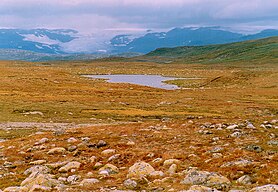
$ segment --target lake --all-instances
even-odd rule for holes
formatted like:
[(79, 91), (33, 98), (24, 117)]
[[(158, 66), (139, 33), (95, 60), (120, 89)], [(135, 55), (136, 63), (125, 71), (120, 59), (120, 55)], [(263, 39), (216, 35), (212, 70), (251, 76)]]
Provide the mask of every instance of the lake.
[(113, 83), (126, 83), (135, 84), (139, 85), (146, 86), (163, 89), (170, 90), (180, 89), (178, 86), (164, 83), (164, 81), (180, 79), (182, 79), (183, 78), (166, 77), (158, 75), (82, 75), (85, 77), (97, 79), (104, 79), (108, 82)]

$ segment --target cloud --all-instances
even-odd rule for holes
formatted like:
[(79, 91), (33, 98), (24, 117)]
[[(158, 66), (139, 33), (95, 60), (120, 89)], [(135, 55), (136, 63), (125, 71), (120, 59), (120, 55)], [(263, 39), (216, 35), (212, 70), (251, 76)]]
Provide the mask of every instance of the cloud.
[(187, 0), (115, 0), (47, 0), (0, 0), (0, 27), (27, 28), (35, 28), (39, 27), (52, 28), (71, 28), (88, 33), (97, 32), (101, 30), (110, 29), (110, 33), (114, 27), (115, 31), (121, 29), (133, 29), (156, 29), (178, 27), (192, 25), (204, 26), (211, 25), (231, 26), (235, 27), (244, 25), (248, 26), (263, 26), (265, 22), (268, 26), (277, 27), (278, 13), (278, 1), (276, 0)]

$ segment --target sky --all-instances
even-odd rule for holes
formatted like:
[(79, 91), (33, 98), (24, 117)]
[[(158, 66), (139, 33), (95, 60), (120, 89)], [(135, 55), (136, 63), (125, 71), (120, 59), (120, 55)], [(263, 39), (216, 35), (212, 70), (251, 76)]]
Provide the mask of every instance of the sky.
[(278, 28), (278, 0), (46, 0), (0, 0), (0, 28), (71, 28), (87, 34), (105, 30), (108, 34), (117, 31), (129, 31), (137, 32), (146, 31), (147, 29), (160, 30), (176, 27), (193, 26), (219, 26), (250, 32), (266, 28)]
[(38, 28), (58, 29), (65, 28), (75, 29), (87, 37), (77, 40), (84, 46), (89, 38), (93, 43), (97, 39), (108, 39), (117, 34), (144, 34), (147, 30), (160, 31), (166, 31), (175, 27), (221, 26), (232, 31), (246, 33), (254, 33), (263, 29), (278, 28), (278, 0), (0, 0), (0, 28), (21, 28), (25, 29)]

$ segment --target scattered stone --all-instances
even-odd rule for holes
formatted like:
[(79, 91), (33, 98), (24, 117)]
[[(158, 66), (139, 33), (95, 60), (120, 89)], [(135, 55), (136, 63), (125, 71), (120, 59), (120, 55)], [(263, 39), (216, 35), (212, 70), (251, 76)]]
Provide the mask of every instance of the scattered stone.
[(103, 164), (99, 162), (96, 162), (93, 168), (96, 169), (98, 169), (103, 166)]
[(67, 182), (72, 185), (77, 183), (78, 181), (81, 177), (81, 176), (76, 175), (72, 175), (67, 178)]
[(231, 130), (239, 128), (238, 127), (238, 125), (234, 124), (233, 125), (229, 125), (226, 129)]
[(47, 138), (42, 138), (42, 139), (35, 143), (35, 145), (40, 145), (48, 142), (50, 140)]
[(73, 137), (70, 138), (66, 141), (69, 143), (73, 143), (79, 141), (75, 138)]
[(96, 156), (92, 156), (91, 158), (90, 156), (89, 162), (92, 164), (96, 162), (97, 157)]
[(35, 185), (40, 185), (45, 187), (49, 187), (52, 188), (61, 184), (60, 181), (56, 180), (53, 175), (47, 174), (43, 174), (36, 172), (34, 172), (27, 178), (23, 181), (22, 180), (21, 186), (24, 187), (26, 187), (29, 192), (31, 188)]
[(5, 161), (3, 165), (3, 167), (8, 168), (16, 168), (17, 167), (14, 163), (6, 161)]
[(253, 162), (249, 160), (243, 159), (239, 159), (241, 160), (238, 160), (230, 162), (225, 163), (220, 167), (229, 167), (233, 166), (240, 167), (245, 167), (253, 164), (255, 162)]
[(269, 145), (278, 146), (278, 140), (271, 140), (266, 143)]
[(249, 175), (245, 175), (243, 176), (238, 179), (237, 180), (236, 182), (240, 184), (247, 185), (252, 184), (252, 180), (250, 176)]
[(139, 162), (137, 163), (136, 163), (132, 166), (129, 168), (127, 177), (130, 178), (141, 178), (147, 176), (148, 176), (153, 172), (156, 170), (149, 164), (145, 162)]
[(167, 159), (169, 160), (165, 160), (163, 164), (163, 166), (169, 166), (173, 164), (177, 164), (177, 165), (181, 164), (181, 161), (177, 159)]
[(54, 148), (47, 152), (47, 154), (51, 155), (58, 154), (64, 154), (66, 151), (66, 149), (62, 147), (56, 147), (58, 148)]
[(37, 161), (33, 161), (28, 164), (32, 165), (41, 165), (46, 163), (46, 160), (35, 160)]
[(129, 141), (128, 140), (127, 145), (131, 146), (135, 145), (135, 142), (131, 141)]
[(183, 184), (196, 185), (204, 185), (208, 187), (212, 187), (220, 190), (227, 189), (228, 189), (231, 184), (231, 182), (225, 177), (217, 173), (210, 172), (204, 171), (198, 171), (195, 170), (191, 171), (186, 175), (184, 179), (181, 183)]
[(100, 182), (98, 179), (92, 178), (88, 178), (90, 179), (85, 179), (81, 181), (80, 186), (87, 187), (88, 187)]
[(105, 156), (107, 156), (115, 153), (117, 151), (114, 149), (107, 149), (101, 152), (101, 154)]
[(13, 186), (5, 188), (3, 192), (23, 192), (29, 190), (27, 188), (23, 187), (16, 186)]
[(68, 147), (68, 151), (71, 152), (75, 151), (77, 148), (77, 146), (73, 145)]
[(31, 167), (24, 171), (24, 175), (28, 175), (33, 173), (46, 174), (51, 172), (51, 171), (47, 166), (41, 165), (37, 165), (32, 167)]
[(263, 151), (263, 150), (260, 146), (252, 144), (247, 146), (246, 147), (245, 149), (249, 151), (253, 151), (258, 153)]
[(189, 192), (221, 192), (216, 189), (213, 189), (205, 186), (199, 185), (194, 185), (189, 188)]
[(107, 146), (107, 143), (105, 141), (101, 140), (96, 144), (97, 149), (98, 148), (99, 148)]
[(119, 158), (120, 156), (120, 154), (116, 154), (108, 158), (108, 162), (110, 162)]
[(81, 163), (76, 161), (74, 161), (67, 163), (67, 164), (59, 169), (59, 172), (67, 172), (72, 170), (73, 169), (79, 169), (81, 165)]
[(40, 185), (35, 185), (31, 187), (30, 192), (41, 191), (39, 192), (46, 191), (51, 191), (53, 190), (49, 187), (44, 186)]
[(250, 190), (249, 192), (277, 192), (278, 190), (278, 185), (272, 184), (267, 184), (269, 185), (259, 186), (261, 187), (256, 187)]
[(246, 127), (246, 128), (251, 129), (256, 129), (256, 128), (253, 124), (249, 122)]
[(123, 182), (125, 183), (123, 183), (126, 188), (129, 189), (133, 190), (136, 189), (138, 184), (137, 183), (137, 182), (131, 179), (128, 179)]
[(67, 164), (68, 162), (69, 161), (65, 161), (63, 162), (59, 162), (48, 164), (46, 164), (47, 167), (51, 169), (56, 169), (61, 167)]
[(238, 138), (242, 136), (243, 134), (241, 132), (237, 131), (231, 134), (229, 135), (234, 138)]
[(99, 175), (100, 173), (100, 172), (104, 171), (104, 170), (108, 172), (108, 175), (113, 174), (117, 174), (119, 171), (119, 169), (115, 166), (111, 164), (107, 164), (105, 165), (99, 169)]
[(172, 164), (168, 170), (167, 172), (171, 175), (174, 175), (177, 171), (178, 166), (176, 164)]
[(164, 173), (161, 171), (154, 171), (150, 173), (149, 176), (153, 178), (162, 177), (164, 176)]

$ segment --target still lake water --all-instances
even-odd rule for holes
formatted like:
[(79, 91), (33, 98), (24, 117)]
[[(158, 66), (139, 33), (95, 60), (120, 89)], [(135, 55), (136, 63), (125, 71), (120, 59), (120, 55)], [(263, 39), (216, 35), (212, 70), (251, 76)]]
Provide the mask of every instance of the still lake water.
[(84, 77), (92, 78), (97, 79), (104, 79), (108, 82), (113, 83), (128, 83), (151, 87), (164, 89), (168, 90), (172, 90), (179, 89), (179, 87), (178, 86), (164, 83), (164, 81), (180, 79), (182, 79), (183, 78), (165, 77), (158, 75), (84, 75)]

